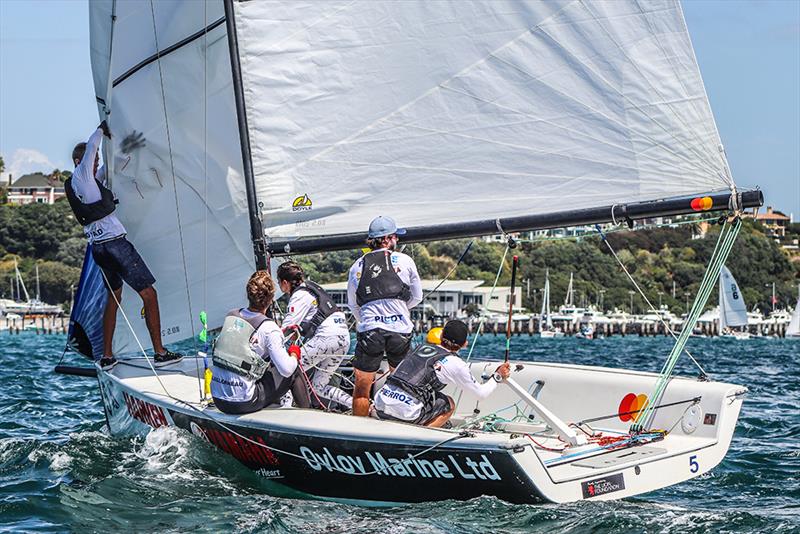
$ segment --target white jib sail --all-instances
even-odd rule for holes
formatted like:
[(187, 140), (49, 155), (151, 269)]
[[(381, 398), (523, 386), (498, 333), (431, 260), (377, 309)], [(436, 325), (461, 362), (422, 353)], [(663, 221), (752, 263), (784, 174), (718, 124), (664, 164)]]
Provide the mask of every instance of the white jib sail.
[(719, 297), (720, 317), (720, 333), (727, 327), (738, 327), (747, 325), (747, 311), (742, 294), (735, 279), (727, 267), (723, 266), (720, 273)]
[(265, 226), (269, 238), (289, 239), (365, 231), (371, 217), (390, 214), (403, 226), (422, 226), (545, 213), (725, 190), (732, 184), (679, 3), (673, 0), (635, 1), (507, 1), (347, 0), (323, 2), (236, 2), (235, 13), (258, 195), (264, 204)]
[[(220, 325), (226, 311), (244, 301), (244, 285), (255, 266), (250, 234), (223, 6), (220, 1), (122, 2), (90, 1), (92, 60), (96, 94), (110, 105), (109, 120), (117, 162), (113, 175), (113, 189), (121, 200), (116, 212), (128, 231), (128, 239), (134, 244), (156, 278), (164, 343), (191, 337), (200, 331), (199, 311), (207, 310), (210, 329)], [(125, 285), (122, 305), (135, 334), (147, 349), (150, 344), (139, 297)], [(114, 338), (115, 353), (137, 352), (138, 346), (120, 314)], [(125, 138), (134, 131), (144, 134), (145, 146), (133, 150), (123, 146)], [(103, 117), (103, 103), (97, 103)], [(112, 11), (117, 16), (111, 25)]]

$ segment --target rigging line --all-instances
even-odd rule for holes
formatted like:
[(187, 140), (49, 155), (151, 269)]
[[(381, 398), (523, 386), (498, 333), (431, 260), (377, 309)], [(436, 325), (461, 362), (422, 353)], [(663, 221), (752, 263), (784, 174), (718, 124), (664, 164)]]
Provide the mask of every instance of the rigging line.
[[(657, 311), (654, 306), (634, 279), (605, 236), (599, 225), (594, 225), (597, 231), (608, 248), (626, 275), (659, 320), (664, 326), (667, 332), (677, 341), (679, 339), (670, 326)], [(683, 350), (700, 370), (703, 376), (709, 376), (704, 369), (688, 350), (684, 346)]]
[[(153, 0), (150, 0), (150, 7), (153, 26), (153, 31), (157, 57), (156, 62), (158, 68), (161, 93), (162, 106), (164, 111), (165, 125), (170, 165), (173, 182), (173, 192), (175, 200), (177, 225), (180, 244), (189, 317), (189, 324), (191, 329), (193, 346), (195, 353), (197, 352), (197, 344), (189, 282), (189, 277), (180, 211), (180, 206), (177, 188), (177, 181), (175, 177), (175, 170), (168, 115), (162, 68), (160, 57), (156, 23)], [(200, 392), (200, 397), (203, 398), (202, 382), (198, 381)], [(199, 364), (195, 358), (198, 374), (200, 377)]]
[(464, 249), (454, 265), (440, 282), (429, 292), (423, 295), (423, 305), (425, 300), (431, 295), (437, 292), (440, 287), (444, 284), (455, 271), (461, 263), (466, 255), (469, 251), (474, 242), (473, 238), (467, 245), (465, 249)]
[[(510, 248), (508, 244), (507, 244), (503, 253), (493, 285), (488, 296), (487, 309), (488, 311), (488, 305), (492, 299), (504, 266), (506, 257)], [(477, 326), (473, 340), (465, 361), (467, 364), (470, 360), (478, 339), (481, 336), (486, 316), (482, 315)], [(455, 411), (457, 411), (463, 394), (463, 388), (459, 393), (459, 395), (455, 405)]]
[[(701, 282), (700, 289), (687, 318), (678, 340), (672, 350), (662, 369), (659, 379), (650, 398), (654, 403), (659, 402), (665, 392), (668, 381), (673, 372), (678, 359), (696, 323), (698, 318), (719, 278), (720, 271), (732, 248), (741, 227), (741, 218), (735, 217), (731, 225), (727, 219), (721, 231), (708, 267)], [(647, 406), (643, 414), (637, 420), (644, 420), (644, 425), (634, 424), (630, 429), (634, 431), (640, 430), (644, 426), (651, 425), (656, 413), (651, 406)]]
[[(157, 381), (164, 391), (166, 395), (172, 398), (172, 396), (168, 391), (152, 363), (151, 359), (147, 355), (145, 350), (129, 319), (115, 293), (109, 290), (110, 293), (114, 300), (126, 323), (144, 358), (147, 362)], [(103, 269), (99, 269), (102, 275), (106, 285), (105, 286), (108, 291), (111, 286)]]
[[(693, 143), (685, 142), (681, 140), (672, 133), (670, 129), (660, 123), (651, 116), (628, 96), (624, 94), (620, 95), (636, 109), (649, 118), (652, 122), (661, 128), (665, 133), (700, 157), (700, 161), (706, 161), (702, 158), (703, 153), (697, 151)], [(597, 15), (584, 0), (580, 0), (588, 12), (596, 18), (599, 27), (626, 57), (637, 72), (647, 81), (647, 78), (637, 63), (633, 61), (630, 55), (617, 41), (611, 31), (600, 22), (601, 19)], [(670, 111), (681, 124), (690, 132), (692, 131), (681, 117), (672, 106), (666, 106)], [(667, 100), (658, 88), (651, 83), (647, 83), (663, 100)], [(699, 145), (703, 147), (703, 140), (694, 133), (694, 137)], [(716, 174), (716, 169), (711, 170)]]

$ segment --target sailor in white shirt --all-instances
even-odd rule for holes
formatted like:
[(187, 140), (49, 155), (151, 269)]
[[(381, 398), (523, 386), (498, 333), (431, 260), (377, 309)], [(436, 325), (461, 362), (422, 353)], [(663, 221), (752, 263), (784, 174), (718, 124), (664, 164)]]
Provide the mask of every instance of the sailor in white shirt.
[[(155, 353), (154, 366), (163, 366), (179, 362), (184, 356), (167, 350), (162, 344), (160, 317), (157, 295), (153, 286), (155, 279), (136, 249), (127, 239), (125, 228), (114, 213), (117, 202), (112, 192), (106, 185), (106, 167), (99, 168), (98, 150), (103, 136), (111, 140), (111, 132), (104, 120), (85, 143), (80, 143), (73, 148), (72, 157), (75, 167), (72, 176), (65, 181), (65, 193), (75, 216), (82, 225), (91, 247), (93, 260), (102, 269), (108, 290), (108, 296), (103, 316), (104, 350), (102, 357), (95, 355), (102, 369), (109, 370), (117, 363), (112, 351), (113, 334), (115, 329), (118, 304), (121, 300), (123, 280), (142, 297), (146, 324)], [(129, 153), (144, 146), (144, 140), (141, 135), (134, 132), (123, 140), (122, 147)]]
[(457, 356), (457, 352), (467, 344), (468, 328), (464, 322), (457, 320), (451, 320), (444, 327), (441, 337), (441, 346), (429, 343), (421, 345), (403, 360), (375, 397), (375, 408), (380, 419), (396, 420), (434, 427), (440, 427), (448, 421), (455, 409), (455, 404), (452, 398), (440, 391), (447, 385), (454, 385), (473, 394), (480, 399), (484, 399), (493, 393), (498, 383), (510, 375), (510, 366), (507, 362), (498, 366), (492, 378), (482, 384), (477, 382), (470, 371), (468, 364)]
[(283, 331), (289, 334), (292, 329), (301, 340), (302, 365), (304, 370), (311, 375), (312, 402), (318, 400), (325, 408), (330, 408), (332, 401), (347, 409), (352, 409), (352, 397), (340, 389), (328, 384), (347, 353), (350, 345), (350, 336), (345, 317), (327, 293), (317, 284), (311, 281), (307, 281), (300, 265), (292, 261), (288, 261), (278, 266), (277, 275), (280, 289), (289, 296), (286, 313), (282, 323)]
[(353, 363), (356, 381), (354, 389), (353, 414), (359, 416), (367, 416), (369, 412), (369, 392), (385, 353), (392, 370), (398, 365), (409, 351), (413, 327), (410, 317), (410, 309), (422, 301), (422, 289), (415, 262), (408, 256), (395, 250), (399, 235), (405, 234), (405, 230), (397, 226), (391, 217), (379, 216), (370, 223), (367, 243), (371, 251), (355, 262), (349, 271), (348, 284), (348, 303), (357, 321), (357, 341)]
[(266, 271), (256, 271), (247, 282), (248, 308), (234, 309), (227, 315), (220, 334), (215, 343), (212, 371), (211, 392), (216, 407), (225, 413), (234, 414), (251, 413), (280, 402), (282, 396), (291, 390), (294, 401), (301, 407), (309, 407), (308, 397), (298, 364), (300, 353), (298, 347), (294, 344), (288, 352), (285, 347), (283, 334), (279, 326), (265, 315), (272, 303), (275, 290), (271, 275)]

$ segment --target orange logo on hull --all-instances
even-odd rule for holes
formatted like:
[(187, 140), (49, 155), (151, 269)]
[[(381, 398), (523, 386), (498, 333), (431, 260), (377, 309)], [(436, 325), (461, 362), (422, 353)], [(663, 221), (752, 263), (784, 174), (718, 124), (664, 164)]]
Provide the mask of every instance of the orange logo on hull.
[(631, 421), (636, 422), (639, 418), (649, 402), (647, 395), (643, 394), (637, 395), (633, 393), (629, 393), (620, 401), (618, 412), (619, 418), (624, 422)]

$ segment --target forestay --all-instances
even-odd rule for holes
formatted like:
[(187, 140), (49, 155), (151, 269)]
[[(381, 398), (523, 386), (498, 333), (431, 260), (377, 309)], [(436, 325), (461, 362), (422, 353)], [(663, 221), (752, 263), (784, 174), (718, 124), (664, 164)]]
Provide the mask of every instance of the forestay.
[(234, 4), (258, 197), (263, 204), (268, 237), (280, 240), (362, 231), (373, 215), (390, 214), (407, 227), (545, 213), (725, 190), (732, 184), (679, 4), (674, 1), (553, 1), (549, 2), (385, 1), (245, 2)]

